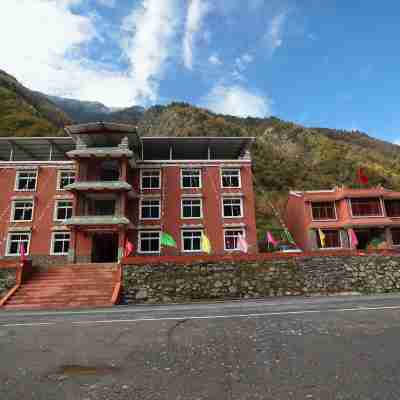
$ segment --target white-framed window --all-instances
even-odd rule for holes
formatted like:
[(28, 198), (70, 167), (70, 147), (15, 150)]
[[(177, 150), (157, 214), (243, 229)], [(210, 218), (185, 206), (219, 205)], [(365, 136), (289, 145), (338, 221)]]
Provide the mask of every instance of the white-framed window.
[(223, 201), (223, 217), (226, 218), (238, 218), (243, 217), (243, 203), (242, 198), (224, 198)]
[(52, 236), (51, 247), (51, 255), (68, 255), (69, 250), (70, 246), (71, 235), (70, 232), (53, 232)]
[(54, 221), (63, 221), (67, 220), (71, 218), (73, 213), (73, 201), (71, 200), (57, 200), (55, 204), (54, 217)]
[(182, 169), (181, 172), (181, 188), (201, 188), (202, 184), (201, 177), (201, 170), (199, 169)]
[(225, 230), (224, 231), (224, 247), (225, 251), (234, 251), (239, 250), (238, 247), (238, 240), (240, 236), (246, 237), (243, 229), (227, 229)]
[(14, 200), (12, 204), (12, 209), (11, 222), (15, 222), (32, 221), (33, 219), (34, 200)]
[(241, 186), (241, 178), (240, 169), (222, 169), (221, 172), (221, 186), (224, 188), (240, 188)]
[(18, 191), (36, 191), (37, 183), (37, 170), (33, 170), (27, 171), (23, 170), (21, 171), (17, 171), (16, 175), (15, 190)]
[(181, 217), (184, 219), (198, 219), (202, 218), (202, 199), (182, 199), (181, 202)]
[(183, 231), (182, 232), (182, 250), (185, 252), (200, 252), (201, 250), (201, 241), (202, 231), (200, 230), (195, 230), (191, 231), (185, 230)]
[(76, 178), (75, 171), (59, 170), (58, 175), (57, 190), (64, 190), (65, 186), (69, 185), (74, 183)]
[(23, 244), (25, 251), (25, 255), (29, 255), (30, 247), (31, 233), (29, 232), (19, 232), (17, 233), (8, 233), (6, 257), (7, 256), (19, 256), (20, 254), (20, 247), (21, 243)]
[(138, 252), (146, 254), (147, 253), (159, 253), (160, 251), (160, 232), (158, 231), (140, 231), (139, 234)]
[(141, 172), (141, 189), (160, 189), (161, 187), (161, 170), (157, 169), (153, 170), (147, 169), (142, 169)]
[(155, 219), (160, 219), (161, 209), (161, 204), (160, 199), (141, 199), (140, 204), (140, 219), (144, 220)]

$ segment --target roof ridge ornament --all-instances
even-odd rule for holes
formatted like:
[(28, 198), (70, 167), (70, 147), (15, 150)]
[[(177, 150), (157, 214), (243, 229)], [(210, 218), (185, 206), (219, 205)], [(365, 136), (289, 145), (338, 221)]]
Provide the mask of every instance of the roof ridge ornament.
[(129, 147), (129, 140), (127, 136), (126, 136), (122, 138), (121, 143), (117, 146), (121, 149), (127, 149), (128, 151)]
[(87, 148), (87, 144), (84, 142), (80, 136), (77, 136), (76, 145), (76, 149), (79, 150), (85, 149)]

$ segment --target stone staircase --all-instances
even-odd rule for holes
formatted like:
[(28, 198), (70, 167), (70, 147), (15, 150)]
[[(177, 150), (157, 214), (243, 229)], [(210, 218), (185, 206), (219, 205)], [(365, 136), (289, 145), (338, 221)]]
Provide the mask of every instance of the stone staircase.
[(105, 307), (113, 305), (114, 290), (118, 282), (118, 264), (75, 264), (73, 265), (53, 267), (46, 270), (34, 272), (27, 282), (24, 282), (6, 302), (2, 308), (8, 310), (37, 309), (58, 309), (88, 307)]

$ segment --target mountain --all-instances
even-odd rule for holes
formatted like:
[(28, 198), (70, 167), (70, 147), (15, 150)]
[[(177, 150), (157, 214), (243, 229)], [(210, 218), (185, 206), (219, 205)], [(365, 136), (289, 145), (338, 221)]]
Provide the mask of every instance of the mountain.
[(1, 70), (0, 71), (0, 136), (41, 136), (62, 134), (61, 128), (65, 125), (72, 122), (65, 112), (59, 108), (44, 95), (38, 92), (32, 91), (22, 85), (12, 76)]
[(112, 109), (99, 102), (82, 101), (54, 96), (47, 96), (49, 100), (53, 102), (58, 107), (68, 114), (75, 123), (83, 123), (95, 121), (117, 121), (127, 123), (136, 124), (140, 119), (144, 111), (144, 107), (135, 106), (117, 110)]
[(257, 203), (257, 225), (260, 232), (278, 225), (269, 204), (269, 200), (279, 209), (283, 209), (290, 189), (306, 190), (329, 189), (336, 185), (345, 185), (357, 188), (356, 175), (357, 169), (362, 166), (370, 181), (369, 186), (382, 185), (391, 189), (400, 190), (400, 146), (373, 138), (362, 132), (320, 128), (309, 128), (273, 117), (267, 118), (241, 118), (213, 113), (205, 109), (194, 107), (185, 103), (174, 103), (164, 106), (155, 106), (145, 110), (139, 106), (114, 111), (100, 103), (80, 101), (46, 96), (25, 88), (9, 75), (0, 72), (0, 135), (28, 136), (60, 133), (60, 127), (67, 123), (97, 120), (120, 122), (136, 124), (141, 135), (168, 136), (252, 136), (257, 137), (252, 149), (254, 165), (254, 179)]

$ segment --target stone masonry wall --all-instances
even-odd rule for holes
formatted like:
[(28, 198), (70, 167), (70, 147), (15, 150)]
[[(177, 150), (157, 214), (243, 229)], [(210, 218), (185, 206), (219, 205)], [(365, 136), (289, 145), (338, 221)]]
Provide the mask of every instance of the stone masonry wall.
[(16, 285), (16, 270), (17, 269), (14, 268), (10, 269), (0, 269), (0, 299), (14, 286)]
[(184, 265), (179, 265), (170, 263), (134, 266), (128, 265), (124, 267), (122, 303), (162, 303), (220, 299), (261, 298), (260, 297), (324, 294), (347, 292), (374, 293), (386, 293), (400, 290), (400, 255), (368, 255), (362, 256), (297, 257), (289, 259), (275, 260), (243, 261), (212, 263), (201, 262)]

